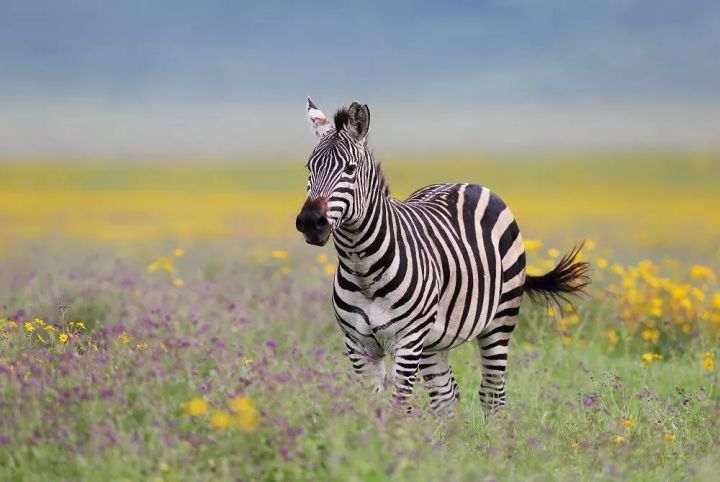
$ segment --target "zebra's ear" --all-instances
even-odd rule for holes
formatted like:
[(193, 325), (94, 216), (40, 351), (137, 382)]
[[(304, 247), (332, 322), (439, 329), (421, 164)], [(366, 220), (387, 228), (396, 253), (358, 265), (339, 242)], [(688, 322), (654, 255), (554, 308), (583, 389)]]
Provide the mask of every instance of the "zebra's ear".
[(357, 102), (353, 102), (348, 109), (347, 131), (357, 142), (364, 143), (366, 139), (369, 130), (370, 116), (370, 112), (367, 105), (362, 105)]
[(330, 123), (323, 112), (314, 104), (312, 100), (308, 96), (307, 101), (307, 114), (317, 138), (321, 138), (331, 127)]

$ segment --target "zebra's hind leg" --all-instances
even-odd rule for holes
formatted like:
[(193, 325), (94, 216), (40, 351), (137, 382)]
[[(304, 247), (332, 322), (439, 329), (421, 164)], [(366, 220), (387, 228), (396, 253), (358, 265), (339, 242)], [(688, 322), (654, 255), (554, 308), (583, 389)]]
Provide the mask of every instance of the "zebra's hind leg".
[(346, 336), (345, 340), (348, 356), (353, 366), (355, 372), (361, 383), (370, 387), (377, 393), (384, 390), (386, 375), (384, 361), (383, 357), (370, 352), (364, 347), (348, 336)]
[(453, 376), (449, 361), (449, 350), (444, 352), (428, 353), (422, 353), (419, 368), (419, 372), (424, 382), (424, 386), (428, 390), (430, 399), (430, 407), (433, 412), (443, 415), (451, 415), (454, 411), (460, 396), (457, 384)]
[[(486, 414), (492, 413), (506, 404), (505, 382), (506, 377), (507, 357), (510, 337), (516, 325), (518, 309), (516, 306), (499, 313), (488, 326), (477, 338), (482, 364), (482, 380), (479, 392), (480, 401)], [(517, 297), (517, 306), (521, 298)]]

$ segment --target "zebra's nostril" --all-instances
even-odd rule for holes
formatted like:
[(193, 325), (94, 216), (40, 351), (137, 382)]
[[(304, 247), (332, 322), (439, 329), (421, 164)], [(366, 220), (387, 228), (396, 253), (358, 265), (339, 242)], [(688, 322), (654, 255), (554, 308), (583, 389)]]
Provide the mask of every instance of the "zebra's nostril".
[(302, 219), (302, 214), (301, 214), (296, 217), (296, 229), (301, 232), (302, 232), (304, 227), (304, 223)]
[(314, 226), (318, 229), (324, 229), (328, 224), (328, 220), (326, 216), (321, 215), (316, 221)]

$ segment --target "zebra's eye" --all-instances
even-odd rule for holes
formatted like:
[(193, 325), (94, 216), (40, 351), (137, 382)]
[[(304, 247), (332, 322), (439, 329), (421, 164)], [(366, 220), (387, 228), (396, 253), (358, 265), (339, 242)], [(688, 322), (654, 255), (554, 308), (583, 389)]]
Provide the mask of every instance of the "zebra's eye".
[(355, 171), (357, 166), (354, 164), (350, 164), (345, 168), (344, 172), (347, 174), (353, 174)]

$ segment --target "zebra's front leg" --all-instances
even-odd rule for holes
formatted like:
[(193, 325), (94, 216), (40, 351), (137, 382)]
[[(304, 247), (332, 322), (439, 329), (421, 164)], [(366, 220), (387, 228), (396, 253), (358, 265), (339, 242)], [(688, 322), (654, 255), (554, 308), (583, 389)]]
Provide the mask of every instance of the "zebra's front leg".
[(363, 346), (351, 338), (347, 336), (345, 340), (347, 349), (348, 356), (353, 366), (354, 371), (362, 384), (368, 386), (378, 393), (384, 390), (385, 386), (386, 374), (383, 356), (369, 351)]
[(430, 400), (430, 409), (434, 412), (441, 415), (452, 415), (459, 400), (460, 394), (449, 363), (449, 351), (433, 353), (422, 353), (419, 367), (420, 375), (429, 394)]
[(393, 362), (392, 366), (393, 374), (393, 396), (395, 401), (403, 406), (411, 394), (416, 380), (419, 367), (424, 337), (403, 339), (398, 347), (393, 352)]

